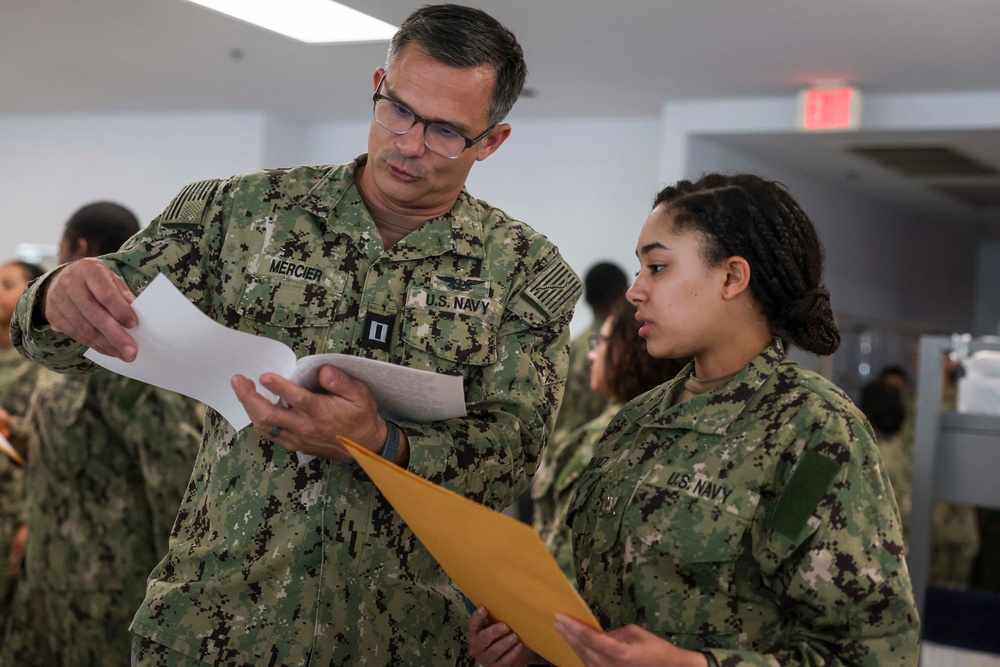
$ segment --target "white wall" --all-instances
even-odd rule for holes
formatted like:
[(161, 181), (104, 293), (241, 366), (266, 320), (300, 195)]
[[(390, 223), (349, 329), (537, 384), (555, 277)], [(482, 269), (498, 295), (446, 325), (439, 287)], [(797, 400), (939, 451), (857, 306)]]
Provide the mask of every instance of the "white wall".
[[(669, 104), (659, 118), (605, 119), (512, 120), (513, 134), (499, 152), (474, 167), (468, 183), (471, 193), (500, 207), (550, 237), (580, 274), (601, 259), (618, 262), (630, 275), (635, 269), (634, 242), (655, 191), (663, 184), (707, 170), (753, 170), (786, 182), (816, 221), (828, 253), (828, 281), (837, 308), (862, 316), (903, 318), (947, 331), (972, 329), (975, 238), (942, 230), (847, 190), (724, 148), (712, 139), (733, 132), (792, 130), (788, 99)], [(99, 199), (113, 199), (133, 208), (143, 223), (156, 216), (184, 184), (195, 180), (300, 163), (338, 163), (365, 152), (369, 121), (304, 126), (257, 114), (189, 114), (0, 116), (0, 198), (5, 210), (0, 237), (0, 258), (13, 256), (17, 243), (55, 243), (66, 219), (79, 205)], [(589, 321), (591, 314), (581, 306), (572, 326), (576, 332)]]
[[(846, 185), (817, 180), (799, 170), (761, 160), (721, 146), (718, 141), (729, 135), (760, 133), (796, 133), (794, 98), (756, 99), (673, 103), (664, 106), (659, 173), (664, 182), (696, 176), (705, 171), (751, 171), (784, 182), (818, 227), (827, 255), (826, 282), (831, 291), (834, 308), (855, 318), (902, 322), (931, 331), (967, 331), (971, 325), (975, 291), (975, 260), (977, 239), (973, 231), (960, 226), (946, 227), (871, 198)], [(919, 99), (924, 105), (901, 104), (894, 96), (870, 99), (866, 128), (905, 131), (927, 128), (934, 122), (938, 130), (949, 116), (942, 111), (949, 103)], [(995, 97), (960, 94), (955, 101), (976, 106), (981, 114)], [(969, 128), (976, 122), (965, 112), (954, 116), (955, 128)], [(906, 109), (918, 110), (911, 118), (906, 115)]]
[(13, 256), (18, 243), (56, 244), (68, 217), (81, 205), (103, 199), (114, 200), (132, 209), (144, 225), (159, 213), (187, 182), (239, 173), (262, 166), (265, 118), (257, 114), (141, 114), (137, 115), (32, 115), (0, 116), (0, 197), (5, 215), (0, 223), (0, 259)]
[[(468, 184), (470, 192), (524, 221), (553, 241), (581, 278), (590, 266), (599, 261), (614, 261), (630, 276), (637, 270), (635, 245), (639, 230), (649, 211), (657, 188), (656, 167), (658, 159), (658, 122), (654, 119), (523, 121), (515, 125), (511, 136), (498, 152), (473, 168)], [(581, 300), (571, 326), (574, 333), (591, 323), (592, 314)]]

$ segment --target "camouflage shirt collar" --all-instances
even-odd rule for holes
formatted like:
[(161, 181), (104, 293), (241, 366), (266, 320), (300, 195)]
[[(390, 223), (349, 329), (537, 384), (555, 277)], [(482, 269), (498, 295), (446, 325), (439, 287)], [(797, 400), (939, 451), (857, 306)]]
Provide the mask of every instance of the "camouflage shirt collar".
[(716, 389), (694, 397), (679, 405), (672, 405), (683, 390), (685, 381), (693, 370), (693, 362), (672, 381), (647, 395), (644, 399), (625, 408), (627, 418), (643, 427), (658, 428), (680, 428), (707, 434), (724, 435), (731, 425), (744, 410), (749, 400), (785, 358), (784, 344), (776, 337), (766, 348), (737, 373), (731, 381)]
[[(394, 246), (393, 252), (400, 259), (417, 259), (451, 253), (474, 258), (483, 258), (485, 254), (483, 243), (483, 219), (485, 212), (481, 204), (463, 188), (453, 208), (443, 216), (428, 220)], [(367, 154), (363, 154), (350, 163), (333, 166), (306, 195), (299, 198), (299, 206), (325, 220), (347, 195), (352, 193), (361, 201), (360, 194), (355, 183), (356, 169), (367, 162)], [(354, 201), (344, 202), (351, 206), (358, 206)]]

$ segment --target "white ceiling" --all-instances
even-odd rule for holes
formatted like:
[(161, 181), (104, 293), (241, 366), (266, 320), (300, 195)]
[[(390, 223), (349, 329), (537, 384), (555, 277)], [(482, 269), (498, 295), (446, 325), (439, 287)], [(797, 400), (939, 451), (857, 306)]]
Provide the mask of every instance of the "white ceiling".
[[(784, 96), (819, 80), (844, 79), (869, 94), (1000, 91), (1000, 0), (827, 0), (465, 0), (490, 12), (514, 30), (523, 44), (529, 68), (528, 87), (535, 94), (517, 102), (512, 118), (618, 116), (657, 116), (668, 100)], [(0, 113), (188, 111), (260, 111), (297, 121), (365, 119), (370, 112), (370, 73), (384, 61), (386, 44), (308, 46), (236, 21), (181, 0), (0, 0)], [(866, 165), (847, 168), (826, 142), (800, 136), (746, 138), (738, 148), (758, 152), (796, 166), (864, 178)], [(349, 5), (395, 24), (425, 0), (343, 0)], [(1000, 108), (997, 129), (965, 140), (976, 145), (977, 156), (1000, 168)], [(888, 187), (886, 196), (904, 198), (909, 185), (896, 178), (901, 195)], [(955, 137), (926, 135), (914, 139), (950, 143)], [(875, 167), (874, 183), (893, 180)], [(983, 216), (967, 208), (957, 211)]]

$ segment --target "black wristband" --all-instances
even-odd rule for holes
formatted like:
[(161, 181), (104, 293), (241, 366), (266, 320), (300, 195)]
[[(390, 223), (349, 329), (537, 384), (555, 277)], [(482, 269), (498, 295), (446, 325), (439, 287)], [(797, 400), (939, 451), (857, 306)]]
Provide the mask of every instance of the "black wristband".
[(400, 441), (400, 428), (393, 422), (386, 420), (387, 432), (387, 437), (381, 455), (385, 459), (391, 463), (395, 463), (398, 452)]
[(719, 667), (719, 663), (715, 658), (713, 654), (708, 651), (700, 651), (706, 657), (707, 661), (707, 667)]

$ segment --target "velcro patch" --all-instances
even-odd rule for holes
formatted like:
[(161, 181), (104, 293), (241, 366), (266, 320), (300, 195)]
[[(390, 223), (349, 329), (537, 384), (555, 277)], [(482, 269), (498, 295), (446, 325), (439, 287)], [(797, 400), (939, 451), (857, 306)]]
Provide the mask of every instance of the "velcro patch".
[(161, 216), (161, 224), (181, 224), (200, 223), (204, 210), (211, 199), (220, 181), (219, 179), (212, 179), (189, 184), (176, 196)]
[(582, 286), (581, 282), (574, 272), (561, 256), (542, 272), (523, 292), (523, 296), (535, 305), (544, 317), (545, 321), (549, 321), (573, 307), (582, 293)]
[(808, 449), (803, 454), (798, 465), (788, 481), (775, 507), (772, 523), (773, 531), (795, 541), (815, 510), (819, 502), (840, 470), (840, 466), (835, 461)]

